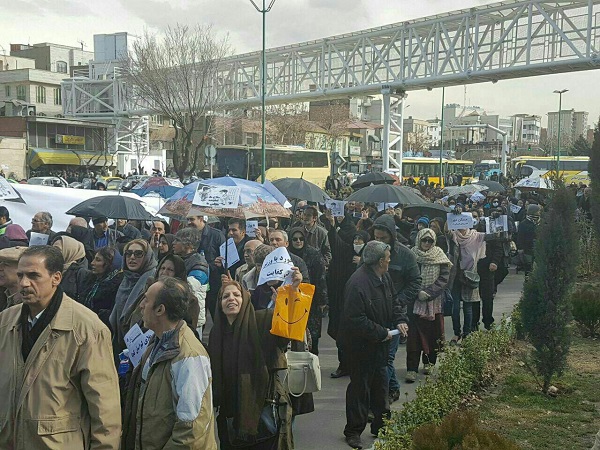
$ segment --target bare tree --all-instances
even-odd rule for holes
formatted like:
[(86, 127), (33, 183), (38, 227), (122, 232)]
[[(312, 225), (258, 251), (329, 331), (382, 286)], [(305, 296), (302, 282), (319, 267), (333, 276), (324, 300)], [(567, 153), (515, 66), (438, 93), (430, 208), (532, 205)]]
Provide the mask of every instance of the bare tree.
[(211, 27), (197, 26), (193, 28), (181, 25), (166, 29), (161, 36), (146, 32), (143, 37), (135, 41), (124, 65), (133, 96), (141, 103), (145, 104), (157, 114), (161, 114), (170, 120), (175, 130), (173, 141), (173, 167), (179, 178), (183, 179), (186, 173), (194, 172), (202, 160), (201, 149), (206, 143), (208, 134), (206, 117), (214, 108), (217, 101), (217, 73), (220, 62), (230, 51), (227, 37), (217, 39)]
[(305, 103), (287, 103), (289, 104), (272, 105), (267, 108), (267, 119), (268, 123), (267, 136), (268, 143), (276, 144), (303, 145), (306, 140), (306, 134), (309, 129), (309, 117), (308, 110)]

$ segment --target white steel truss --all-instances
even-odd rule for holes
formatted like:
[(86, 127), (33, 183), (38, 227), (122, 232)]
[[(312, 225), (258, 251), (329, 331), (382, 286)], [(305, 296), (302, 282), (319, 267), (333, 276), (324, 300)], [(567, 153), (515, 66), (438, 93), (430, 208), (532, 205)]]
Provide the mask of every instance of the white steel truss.
[[(359, 94), (379, 94), (383, 85), (405, 91), (556, 73), (600, 68), (600, 0), (542, 1), (515, 0), (502, 2), (294, 45), (266, 50), (266, 98), (269, 103), (308, 101), (312, 99)], [(221, 104), (225, 108), (260, 103), (260, 82), (261, 52), (232, 56), (223, 61), (215, 84)]]
[[(417, 90), (548, 74), (596, 69), (600, 67), (600, 0), (560, 0), (556, 1), (512, 0), (476, 7), (299, 44), (266, 50), (266, 102), (270, 104), (307, 101), (353, 95), (380, 94), (384, 88), (391, 89), (391, 95)], [(116, 76), (113, 80), (73, 79), (63, 82), (64, 115), (95, 118), (149, 114), (149, 110), (137, 107), (128, 99), (126, 85)], [(221, 108), (227, 109), (260, 104), (261, 94), (261, 51), (224, 58), (212, 85)], [(391, 116), (384, 123), (389, 144)]]

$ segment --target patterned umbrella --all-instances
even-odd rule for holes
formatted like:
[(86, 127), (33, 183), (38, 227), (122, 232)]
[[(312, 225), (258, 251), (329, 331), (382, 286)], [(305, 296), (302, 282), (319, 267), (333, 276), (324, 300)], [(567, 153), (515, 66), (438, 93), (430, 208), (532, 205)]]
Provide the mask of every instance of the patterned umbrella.
[(180, 180), (171, 178), (157, 177), (150, 177), (141, 181), (132, 188), (131, 192), (132, 192), (140, 196), (144, 196), (150, 193), (155, 192), (165, 199), (171, 197), (183, 187), (183, 185)]
[(183, 218), (192, 216), (211, 215), (219, 217), (234, 217), (241, 218), (264, 217), (289, 217), (290, 211), (278, 202), (277, 196), (285, 197), (281, 193), (272, 187), (267, 187), (256, 182), (229, 176), (191, 183), (180, 190), (168, 200), (158, 213), (175, 218)]

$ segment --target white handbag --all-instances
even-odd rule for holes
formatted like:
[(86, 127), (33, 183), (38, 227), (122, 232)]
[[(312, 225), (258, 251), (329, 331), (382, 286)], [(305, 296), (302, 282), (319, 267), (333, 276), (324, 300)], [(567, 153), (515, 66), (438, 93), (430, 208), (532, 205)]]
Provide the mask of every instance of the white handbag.
[(319, 357), (307, 351), (300, 352), (294, 351), (287, 351), (286, 355), (288, 367), (286, 376), (287, 380), (284, 384), (290, 394), (295, 397), (299, 397), (306, 393), (313, 393), (321, 390), (321, 375)]

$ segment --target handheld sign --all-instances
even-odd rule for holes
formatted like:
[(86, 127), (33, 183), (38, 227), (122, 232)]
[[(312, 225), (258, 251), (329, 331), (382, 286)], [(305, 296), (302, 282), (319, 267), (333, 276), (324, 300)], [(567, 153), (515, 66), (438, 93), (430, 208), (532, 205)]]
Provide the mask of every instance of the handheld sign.
[(269, 254), (265, 259), (262, 265), (257, 285), (261, 285), (269, 281), (285, 281), (287, 276), (289, 282), (291, 279), (289, 274), (293, 265), (290, 255), (285, 247), (279, 247)]
[(333, 200), (329, 200), (325, 203), (327, 209), (331, 210), (333, 216), (336, 217), (344, 217), (345, 215), (345, 210), (344, 212), (346, 201)]
[(514, 204), (510, 204), (510, 211), (514, 214), (518, 214), (522, 208), (522, 207), (519, 206)]
[(126, 334), (124, 338), (127, 347), (129, 351), (129, 358), (134, 367), (138, 366), (148, 346), (149, 342), (154, 334), (153, 330), (149, 330), (145, 333), (143, 333), (139, 325), (135, 324)]
[(234, 209), (239, 206), (239, 201), (241, 188), (236, 186), (215, 186), (199, 184), (192, 203), (197, 206), (218, 209), (229, 208)]
[(486, 217), (486, 234), (493, 234), (503, 232), (508, 232), (508, 224), (507, 215), (502, 215), (495, 219), (491, 217)]
[(463, 213), (459, 214), (449, 213), (447, 215), (447, 221), (448, 229), (450, 230), (471, 229), (473, 226), (473, 217), (471, 213)]
[(256, 233), (257, 228), (258, 230), (258, 223), (260, 223), (256, 220), (247, 220), (246, 223), (246, 234), (250, 236), (255, 237)]
[(226, 269), (231, 267), (241, 260), (240, 259), (233, 237), (229, 239), (219, 247), (220, 256), (224, 258), (224, 263), (223, 265)]
[(49, 237), (50, 236), (42, 233), (32, 232), (31, 232), (29, 245), (30, 247), (34, 246), (38, 246), (47, 245)]
[(485, 195), (484, 195), (479, 192), (476, 192), (471, 195), (470, 200), (474, 202), (479, 202), (485, 199), (486, 198)]

